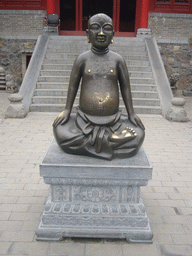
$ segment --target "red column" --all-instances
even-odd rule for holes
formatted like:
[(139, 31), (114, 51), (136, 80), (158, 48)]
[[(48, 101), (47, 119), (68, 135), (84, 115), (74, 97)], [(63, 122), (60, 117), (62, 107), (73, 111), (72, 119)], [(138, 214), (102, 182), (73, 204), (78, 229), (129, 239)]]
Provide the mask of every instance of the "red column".
[(119, 32), (120, 15), (120, 0), (113, 0), (113, 25), (114, 31)]
[(140, 24), (140, 28), (148, 28), (148, 21), (149, 5), (149, 0), (142, 0), (141, 3), (141, 9)]
[(76, 0), (76, 30), (78, 31), (82, 31), (82, 12), (83, 12), (82, 8), (83, 4), (83, 0)]
[(55, 4), (55, 0), (47, 0), (47, 18), (49, 14), (54, 13), (52, 14), (56, 13)]

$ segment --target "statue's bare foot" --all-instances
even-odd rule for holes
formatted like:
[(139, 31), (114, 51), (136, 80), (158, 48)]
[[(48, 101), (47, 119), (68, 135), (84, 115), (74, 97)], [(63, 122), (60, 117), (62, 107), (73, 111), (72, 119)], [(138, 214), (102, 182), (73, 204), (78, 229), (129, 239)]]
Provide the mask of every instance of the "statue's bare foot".
[(125, 143), (133, 139), (137, 136), (137, 134), (132, 128), (126, 127), (126, 129), (121, 132), (122, 133), (116, 134), (117, 133), (112, 134), (110, 138), (109, 137), (109, 141), (114, 142), (120, 142)]

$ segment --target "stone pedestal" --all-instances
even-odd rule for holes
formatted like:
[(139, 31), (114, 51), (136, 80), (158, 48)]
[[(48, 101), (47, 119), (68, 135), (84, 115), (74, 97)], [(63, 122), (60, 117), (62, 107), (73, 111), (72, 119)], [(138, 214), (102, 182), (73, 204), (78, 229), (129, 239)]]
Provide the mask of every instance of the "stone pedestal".
[(150, 227), (149, 222), (142, 199), (140, 197), (140, 186), (146, 186), (149, 180), (152, 176), (152, 168), (149, 163), (143, 148), (141, 148), (137, 155), (131, 158), (125, 159), (115, 159), (110, 161), (82, 156), (66, 154), (59, 148), (54, 140), (49, 149), (40, 166), (40, 175), (44, 178), (44, 182), (51, 185), (51, 193), (48, 198), (46, 204), (38, 229), (36, 232), (37, 240), (60, 240), (64, 237), (105, 238), (126, 238), (128, 242), (152, 242), (153, 235)]
[(14, 94), (10, 94), (8, 98), (10, 102), (10, 105), (9, 105), (5, 114), (5, 117), (8, 118), (24, 118), (27, 114), (26, 108), (25, 107), (23, 103), (22, 104), (23, 96), (18, 93)]
[(188, 119), (186, 111), (184, 109), (185, 101), (186, 103), (185, 99), (181, 98), (173, 98), (171, 101), (172, 105), (171, 107), (168, 111), (166, 115), (166, 117), (169, 121), (182, 122), (186, 122), (190, 120)]

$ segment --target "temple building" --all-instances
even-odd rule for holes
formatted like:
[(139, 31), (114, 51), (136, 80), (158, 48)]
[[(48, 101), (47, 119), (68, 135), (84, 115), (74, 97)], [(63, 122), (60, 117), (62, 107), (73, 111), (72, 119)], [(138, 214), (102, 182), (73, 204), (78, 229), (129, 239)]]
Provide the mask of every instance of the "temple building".
[(156, 39), (169, 78), (175, 72), (180, 74), (180, 79), (179, 84), (182, 89), (192, 82), (191, 70), (192, 62), (191, 55), (191, 47), (189, 47), (189, 38), (192, 38), (192, 0), (99, 0), (95, 1), (81, 0), (0, 0), (0, 65), (5, 69), (6, 73), (11, 73), (20, 86), (38, 37), (43, 34), (47, 27), (47, 18), (50, 13), (58, 14), (60, 21), (58, 29), (58, 34), (62, 36), (86, 36), (87, 22), (90, 16), (100, 12), (105, 13), (113, 19), (114, 28), (116, 37), (137, 37), (138, 33), (138, 29), (145, 29), (151, 32), (152, 37)]
[(192, 33), (191, 18), (192, 20), (192, 0), (120, 0), (98, 0), (96, 1), (80, 0), (11, 0), (0, 0), (0, 21), (1, 36), (27, 36), (36, 37), (41, 34), (46, 22), (46, 18), (49, 13), (55, 13), (59, 15), (60, 19), (59, 34), (62, 35), (84, 35), (89, 17), (96, 13), (103, 12), (113, 18), (115, 33), (116, 36), (136, 36), (137, 28), (149, 28), (152, 30), (152, 34), (157, 38), (178, 38), (187, 39)]

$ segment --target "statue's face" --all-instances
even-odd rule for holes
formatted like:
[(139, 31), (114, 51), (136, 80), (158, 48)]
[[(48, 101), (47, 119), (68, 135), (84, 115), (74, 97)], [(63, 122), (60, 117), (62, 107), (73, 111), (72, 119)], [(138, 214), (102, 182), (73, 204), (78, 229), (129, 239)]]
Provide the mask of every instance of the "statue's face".
[(107, 48), (111, 42), (112, 39), (114, 34), (112, 21), (111, 18), (106, 15), (102, 14), (100, 14), (93, 16), (89, 21), (89, 27), (88, 25), (87, 35), (91, 44), (96, 48), (101, 50)]

